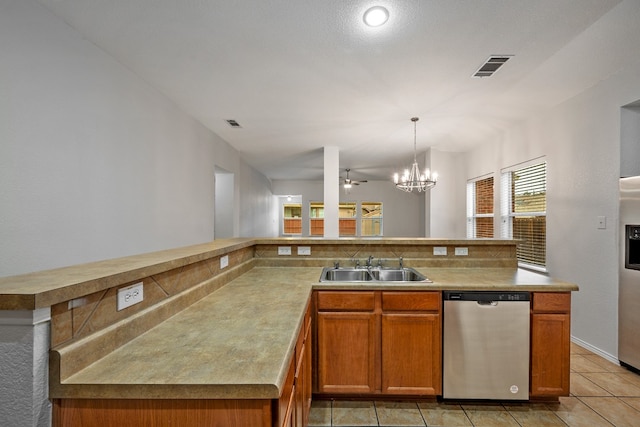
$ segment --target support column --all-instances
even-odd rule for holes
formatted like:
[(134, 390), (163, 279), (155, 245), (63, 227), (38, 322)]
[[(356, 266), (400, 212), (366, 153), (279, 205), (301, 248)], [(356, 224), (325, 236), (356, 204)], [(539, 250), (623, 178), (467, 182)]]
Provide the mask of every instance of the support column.
[(326, 146), (324, 149), (324, 238), (335, 238), (339, 237), (339, 222), (338, 218), (339, 192), (339, 151), (338, 147), (332, 146)]
[(0, 311), (0, 385), (0, 425), (16, 427), (49, 427), (51, 423), (51, 404), (48, 397), (48, 354), (50, 342), (50, 308), (34, 310)]

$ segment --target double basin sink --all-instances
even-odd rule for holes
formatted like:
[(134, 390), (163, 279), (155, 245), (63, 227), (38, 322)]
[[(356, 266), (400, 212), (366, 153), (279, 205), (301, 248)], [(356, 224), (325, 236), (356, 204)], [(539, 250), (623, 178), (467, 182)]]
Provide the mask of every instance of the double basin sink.
[(414, 282), (431, 283), (432, 281), (414, 269), (407, 267), (392, 268), (384, 267), (325, 267), (322, 272), (319, 282)]

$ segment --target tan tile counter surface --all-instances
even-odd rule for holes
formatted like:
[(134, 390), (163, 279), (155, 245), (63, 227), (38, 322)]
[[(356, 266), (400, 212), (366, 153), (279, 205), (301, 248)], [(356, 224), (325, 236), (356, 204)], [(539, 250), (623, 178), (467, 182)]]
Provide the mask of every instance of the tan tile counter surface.
[(298, 269), (274, 268), (259, 268), (252, 270), (111, 353), (52, 388), (52, 397), (135, 398), (173, 398), (177, 399), (200, 398), (232, 399), (255, 398), (278, 399), (294, 351), (296, 340), (311, 293), (313, 279), (318, 277), (319, 269)]
[(411, 282), (399, 284), (381, 282), (377, 285), (372, 282), (356, 283), (336, 283), (330, 282), (316, 283), (313, 289), (364, 289), (371, 288), (405, 290), (474, 290), (519, 291), (540, 291), (555, 292), (578, 291), (577, 285), (553, 278), (546, 275), (522, 269), (498, 268), (415, 268), (434, 283)]
[(387, 283), (318, 283), (321, 267), (258, 267), (253, 269), (142, 335), (65, 380), (60, 386), (54, 385), (52, 397), (137, 398), (266, 398), (279, 398), (287, 368), (294, 352), (295, 342), (312, 289), (437, 289), (559, 291), (576, 291), (578, 286), (524, 270), (504, 269), (464, 269), (418, 268), (434, 282), (403, 285)]

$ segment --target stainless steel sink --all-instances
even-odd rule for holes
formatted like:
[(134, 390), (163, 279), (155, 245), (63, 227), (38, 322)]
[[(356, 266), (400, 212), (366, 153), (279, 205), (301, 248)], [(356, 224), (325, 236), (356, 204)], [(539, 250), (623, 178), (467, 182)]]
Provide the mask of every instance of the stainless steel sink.
[(319, 282), (416, 282), (431, 283), (432, 281), (414, 269), (409, 267), (397, 268), (373, 267), (356, 267), (352, 268), (346, 267), (325, 267), (322, 272)]
[(324, 268), (320, 281), (330, 281), (351, 282), (355, 282), (370, 281), (374, 279), (367, 269), (334, 268)]

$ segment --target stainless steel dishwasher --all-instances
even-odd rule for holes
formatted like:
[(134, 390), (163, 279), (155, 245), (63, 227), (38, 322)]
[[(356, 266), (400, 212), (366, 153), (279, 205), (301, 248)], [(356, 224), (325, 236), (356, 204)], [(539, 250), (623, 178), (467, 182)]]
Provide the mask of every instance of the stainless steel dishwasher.
[(443, 399), (478, 399), (527, 400), (529, 396), (529, 365), (530, 297), (528, 292), (461, 292), (445, 291), (443, 295), (444, 305), (443, 336)]

